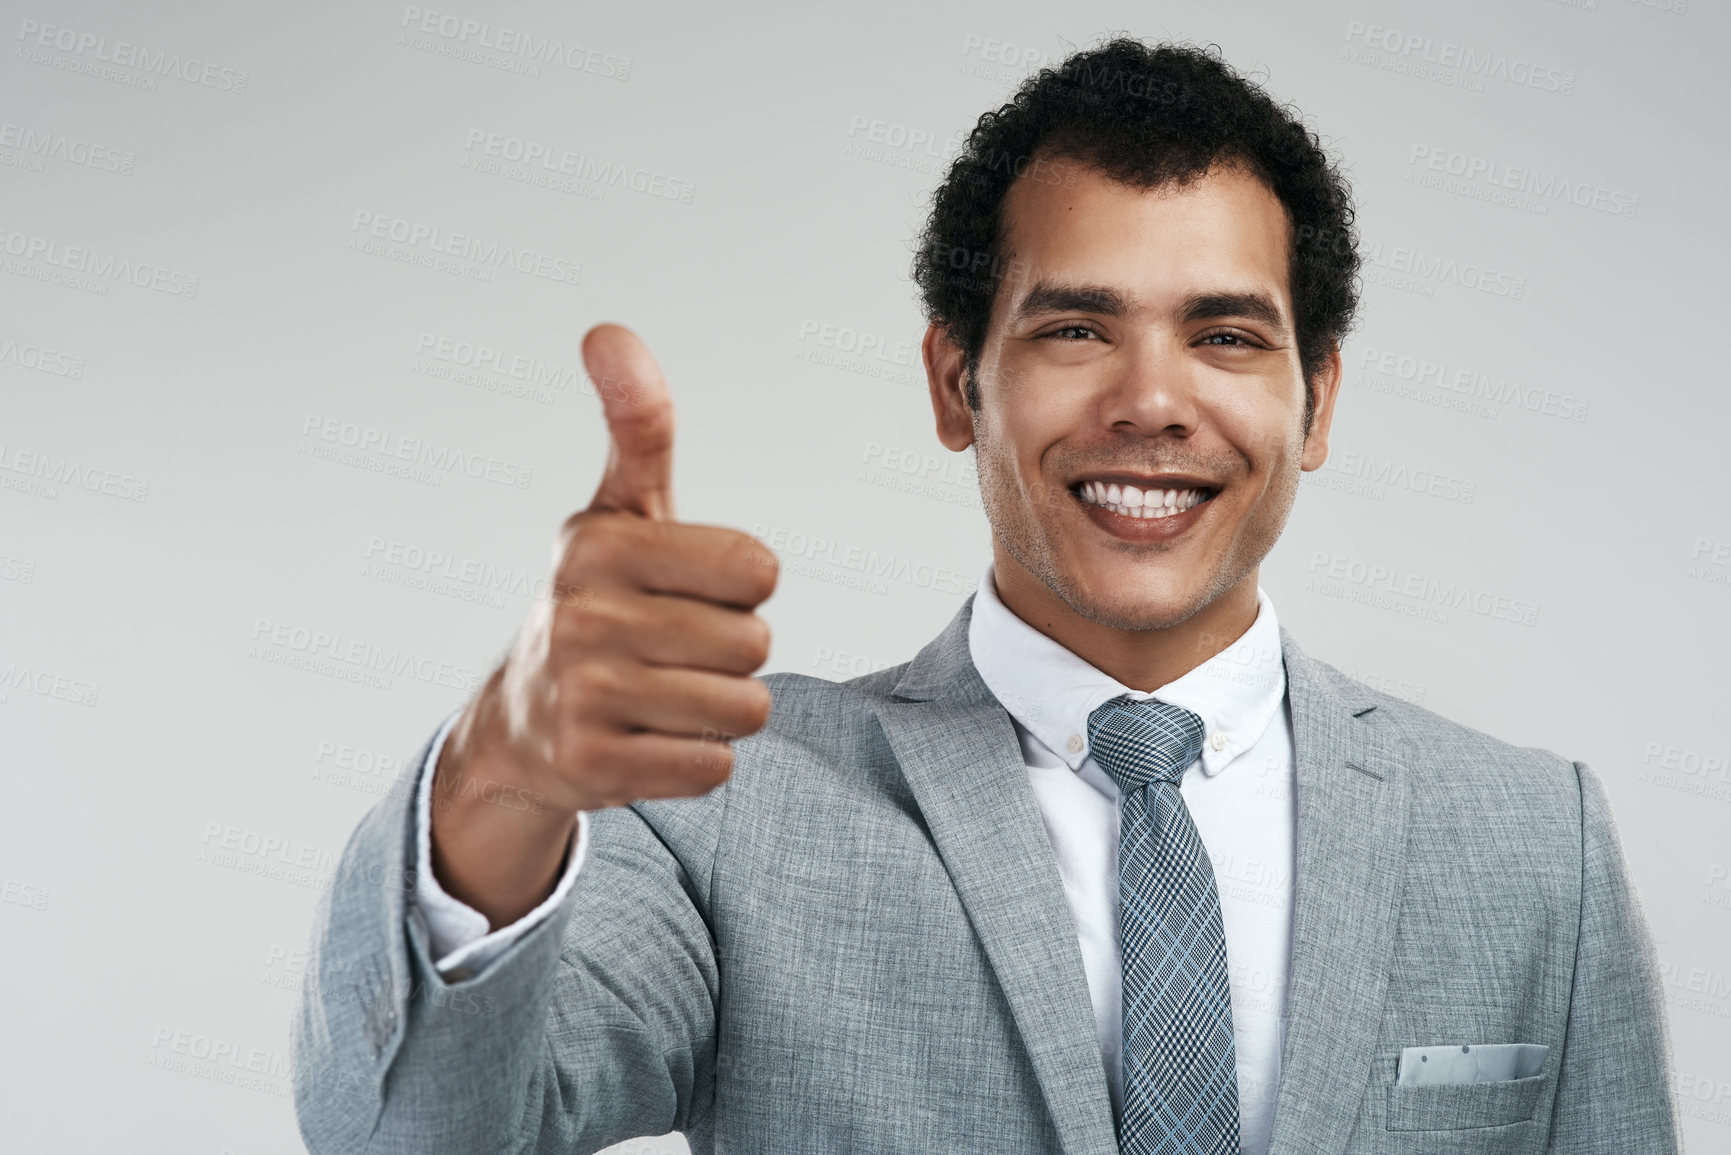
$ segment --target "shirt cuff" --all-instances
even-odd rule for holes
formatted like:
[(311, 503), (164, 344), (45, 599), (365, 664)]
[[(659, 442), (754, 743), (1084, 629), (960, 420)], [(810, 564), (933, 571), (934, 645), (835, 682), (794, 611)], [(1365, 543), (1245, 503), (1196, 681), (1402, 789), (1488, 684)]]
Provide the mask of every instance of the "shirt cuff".
[(449, 895), (439, 884), (432, 869), (430, 825), (431, 788), (442, 747), (461, 710), (448, 717), (435, 737), (419, 773), (415, 810), (417, 856), (414, 899), (425, 919), (434, 965), (443, 977), (461, 966), (472, 977), (503, 953), (523, 935), (547, 918), (561, 903), (570, 890), (587, 848), (588, 811), (578, 811), (576, 827), (561, 878), (549, 897), (519, 920), (490, 932), (488, 918), (475, 909)]

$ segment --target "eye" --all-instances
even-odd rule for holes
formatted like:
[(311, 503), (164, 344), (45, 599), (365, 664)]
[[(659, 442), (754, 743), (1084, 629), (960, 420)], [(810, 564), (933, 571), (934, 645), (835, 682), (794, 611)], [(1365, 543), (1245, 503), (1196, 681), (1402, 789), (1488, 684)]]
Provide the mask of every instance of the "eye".
[(1098, 333), (1089, 326), (1082, 324), (1069, 324), (1040, 335), (1040, 339), (1058, 337), (1062, 334), (1069, 333), (1086, 333), (1098, 337)]
[(1213, 344), (1217, 347), (1232, 348), (1236, 347), (1253, 348), (1266, 348), (1263, 344), (1248, 334), (1238, 330), (1223, 329), (1206, 332), (1198, 341), (1203, 344)]

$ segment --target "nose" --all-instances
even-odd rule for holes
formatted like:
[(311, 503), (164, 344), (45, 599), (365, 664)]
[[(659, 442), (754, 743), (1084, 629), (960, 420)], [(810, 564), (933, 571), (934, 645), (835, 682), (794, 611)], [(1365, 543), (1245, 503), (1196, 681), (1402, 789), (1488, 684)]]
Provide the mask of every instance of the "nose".
[(1130, 344), (1101, 381), (1097, 413), (1103, 426), (1116, 432), (1134, 432), (1150, 438), (1162, 435), (1186, 437), (1196, 432), (1201, 416), (1193, 360), (1163, 347), (1164, 342), (1152, 339)]

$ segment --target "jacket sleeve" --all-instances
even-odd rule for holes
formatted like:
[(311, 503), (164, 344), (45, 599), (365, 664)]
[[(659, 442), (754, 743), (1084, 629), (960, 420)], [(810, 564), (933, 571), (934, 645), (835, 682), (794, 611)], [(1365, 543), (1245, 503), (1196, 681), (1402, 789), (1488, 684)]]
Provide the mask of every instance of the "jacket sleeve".
[(1573, 983), (1548, 1150), (1556, 1155), (1670, 1155), (1680, 1151), (1680, 1120), (1673, 1092), (1672, 1048), (1655, 953), (1643, 905), (1632, 884), (1609, 806), (1598, 776), (1585, 762), (1574, 762), (1581, 798), (1582, 873), (1580, 919)]
[[(318, 905), (299, 1011), (292, 1026), (295, 1108), (311, 1155), (375, 1153), (591, 1152), (633, 1136), (662, 1134), (706, 1123), (713, 1096), (715, 1015), (718, 981), (713, 938), (704, 912), (727, 784), (704, 797), (605, 810), (592, 815), (584, 867), (559, 906), (475, 975), (456, 969), (443, 978), (435, 968), (426, 923), (415, 903), (414, 789), (395, 790), (367, 813), (346, 846), (331, 887)], [(430, 753), (431, 741), (404, 772), (412, 783)]]
[[(564, 869), (550, 895), (537, 907), (511, 924), (491, 930), (487, 917), (444, 891), (431, 864), (431, 809), (433, 778), (431, 771), (461, 711), (454, 711), (435, 735), (420, 776), (412, 836), (416, 844), (414, 904), (426, 922), (431, 954), (442, 976), (460, 968), (476, 974), (526, 932), (558, 909), (569, 891), (587, 850), (589, 814), (579, 810)], [(500, 799), (505, 804), (517, 802), (527, 809), (526, 798)]]

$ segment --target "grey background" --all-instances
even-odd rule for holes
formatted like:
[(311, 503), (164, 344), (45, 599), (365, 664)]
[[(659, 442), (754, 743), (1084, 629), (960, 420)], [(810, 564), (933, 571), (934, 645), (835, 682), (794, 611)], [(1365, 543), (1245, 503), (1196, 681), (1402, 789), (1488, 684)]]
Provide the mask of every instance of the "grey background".
[[(1589, 761), (1605, 778), (1664, 966), (1690, 1150), (1731, 1152), (1731, 733), (1725, 711), (1731, 556), (1723, 333), (1725, 9), (1699, 0), (1475, 0), (1471, 3), (882, 4), (845, 15), (798, 4), (138, 5), (5, 3), (0, 133), (0, 918), (8, 976), (1, 1137), (7, 1149), (274, 1154), (301, 1151), (287, 1094), (287, 1023), (317, 892), (359, 815), (507, 645), (546, 569), (552, 531), (597, 485), (606, 435), (577, 339), (601, 319), (632, 325), (665, 368), (679, 413), (679, 515), (757, 532), (782, 555), (783, 581), (764, 611), (776, 630), (771, 668), (842, 678), (906, 660), (948, 620), (990, 556), (970, 460), (937, 444), (917, 352), (923, 326), (907, 274), (911, 240), (957, 137), (1029, 72), (1111, 32), (1209, 41), (1301, 110), (1351, 170), (1369, 262), (1328, 469), (1311, 476), (1261, 581), (1306, 649), (1369, 682), (1506, 739)], [(356, 221), (403, 221), (530, 254), (563, 281), (473, 259), (431, 268), (429, 247), (378, 239)], [(526, 183), (523, 164), (484, 165), (486, 133), (570, 151), (629, 180)], [(577, 45), (576, 66), (540, 64), (423, 26), (416, 9)], [(330, 457), (363, 429), (475, 467), (391, 474), (385, 454)], [(1499, 197), (1490, 180), (1449, 174), (1478, 158), (1579, 196)], [(1423, 64), (1426, 51), (1490, 59), (1489, 74)], [(463, 367), (482, 346), (517, 373)], [(112, 63), (116, 40), (140, 45), (148, 60)]]

